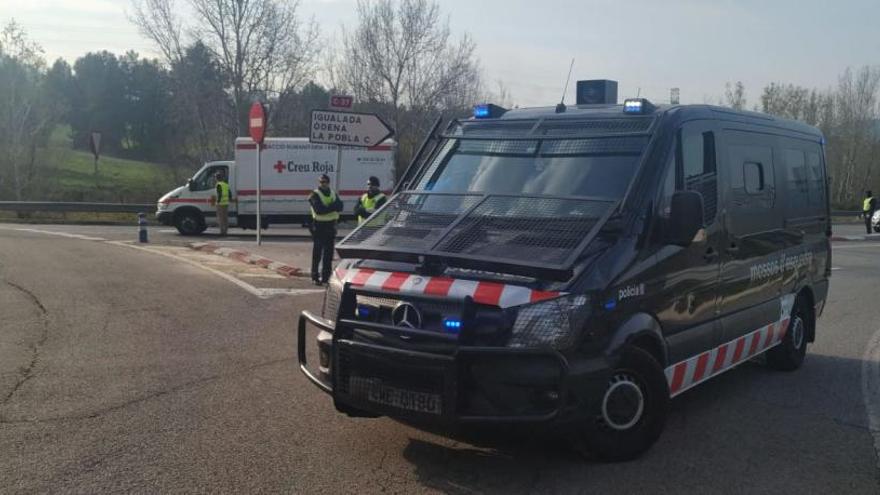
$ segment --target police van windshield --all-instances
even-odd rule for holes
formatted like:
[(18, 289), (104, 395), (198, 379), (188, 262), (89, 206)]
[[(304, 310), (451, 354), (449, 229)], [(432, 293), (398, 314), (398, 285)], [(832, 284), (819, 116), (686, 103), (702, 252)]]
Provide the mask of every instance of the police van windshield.
[(607, 138), (555, 140), (448, 140), (418, 182), (417, 190), (451, 193), (521, 194), (549, 196), (564, 196), (618, 198), (622, 197), (637, 168), (639, 159), (647, 143), (647, 137), (617, 137)]

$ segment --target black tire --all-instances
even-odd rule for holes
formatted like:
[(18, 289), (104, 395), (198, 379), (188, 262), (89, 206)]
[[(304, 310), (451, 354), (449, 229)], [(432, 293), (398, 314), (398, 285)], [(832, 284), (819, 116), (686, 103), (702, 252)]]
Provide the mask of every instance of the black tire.
[(175, 215), (175, 226), (180, 234), (190, 236), (199, 235), (205, 231), (207, 227), (202, 216), (198, 213), (191, 211), (184, 211)]
[(873, 229), (874, 232), (876, 233), (880, 233), (880, 226), (874, 226)]
[(665, 425), (670, 401), (668, 386), (663, 369), (656, 359), (648, 351), (635, 347), (628, 347), (624, 350), (620, 363), (613, 371), (602, 397), (598, 397), (591, 406), (582, 429), (574, 435), (573, 445), (581, 453), (608, 462), (620, 462), (634, 459), (649, 449), (660, 436)]
[(804, 361), (809, 334), (814, 324), (812, 320), (812, 314), (802, 299), (798, 298), (793, 308), (787, 331), (780, 344), (767, 351), (767, 363), (770, 368), (783, 371), (792, 371), (798, 369)]

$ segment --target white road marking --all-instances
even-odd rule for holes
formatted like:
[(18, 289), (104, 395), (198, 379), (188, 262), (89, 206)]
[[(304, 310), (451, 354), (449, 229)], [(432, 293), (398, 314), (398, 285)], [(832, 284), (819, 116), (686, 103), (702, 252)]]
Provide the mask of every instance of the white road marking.
[(862, 369), (862, 388), (869, 429), (873, 438), (877, 465), (880, 469), (880, 329), (870, 339), (863, 354)]
[(65, 232), (55, 231), (51, 231), (28, 228), (18, 228), (0, 227), (0, 228), (25, 232), (37, 233), (58, 236), (83, 240), (96, 241), (107, 241), (104, 238), (88, 236), (79, 234), (73, 234)]
[(832, 267), (831, 270), (833, 271), (840, 270), (843, 268), (837, 267)]
[(834, 244), (832, 247), (832, 251), (840, 249), (845, 249), (868, 248), (880, 248), (880, 242), (863, 242), (861, 243), (855, 243), (843, 245)]
[(264, 299), (281, 295), (288, 295), (292, 296), (309, 294), (322, 293), (325, 289), (295, 289), (273, 288), (257, 288), (235, 277), (183, 256), (148, 247), (137, 245), (132, 241), (109, 241), (103, 238), (88, 236), (57, 231), (51, 231), (28, 228), (21, 228), (0, 226), (0, 229), (12, 230), (58, 236), (80, 240), (99, 241), (109, 244), (136, 249), (172, 258), (203, 269), (231, 282), (255, 296)]
[(240, 277), (253, 278), (283, 279), (287, 278), (281, 275), (269, 272), (264, 273), (250, 272), (244, 272), (236, 274)]
[(280, 295), (289, 295), (293, 296), (297, 295), (312, 294), (324, 292), (324, 289), (294, 289), (272, 288), (257, 288), (235, 277), (182, 256), (156, 249), (118, 241), (107, 241), (107, 244), (122, 246), (164, 256), (184, 262), (210, 272), (236, 285), (255, 296), (264, 299)]

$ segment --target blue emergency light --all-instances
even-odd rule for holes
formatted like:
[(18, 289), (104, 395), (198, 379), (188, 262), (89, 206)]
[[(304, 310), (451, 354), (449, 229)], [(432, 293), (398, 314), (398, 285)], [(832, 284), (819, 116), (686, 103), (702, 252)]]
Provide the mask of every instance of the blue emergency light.
[(500, 118), (503, 114), (507, 112), (507, 109), (493, 104), (486, 103), (473, 106), (473, 115), (475, 119), (496, 118)]
[(631, 98), (625, 100), (623, 111), (626, 114), (634, 114), (639, 115), (651, 113), (655, 108), (653, 104), (645, 98)]
[(371, 309), (369, 306), (363, 305), (358, 305), (356, 309), (357, 317), (360, 318), (369, 318), (371, 313)]
[(461, 320), (453, 318), (446, 318), (443, 322), (445, 330), (449, 332), (456, 333), (460, 331), (462, 324)]

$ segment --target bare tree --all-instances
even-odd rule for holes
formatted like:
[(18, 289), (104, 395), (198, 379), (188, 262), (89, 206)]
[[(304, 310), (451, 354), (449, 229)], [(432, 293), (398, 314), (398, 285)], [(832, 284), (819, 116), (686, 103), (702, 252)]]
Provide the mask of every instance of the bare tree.
[(42, 48), (29, 40), (22, 28), (12, 19), (0, 33), (0, 118), (0, 159), (0, 192), (11, 190), (16, 200), (22, 200), (26, 189), (35, 176), (34, 171), (37, 145), (45, 141), (55, 122), (52, 106), (48, 104), (43, 85), (43, 75), (45, 68)]
[(838, 179), (835, 183), (834, 196), (838, 202), (848, 202), (853, 200), (872, 182), (875, 158), (872, 152), (878, 141), (877, 129), (878, 115), (878, 92), (880, 92), (880, 67), (864, 67), (854, 73), (848, 68), (839, 79), (836, 99), (836, 112), (838, 133), (837, 140)]
[(142, 35), (154, 42), (162, 53), (166, 63), (171, 65), (180, 61), (184, 55), (182, 32), (182, 24), (177, 15), (175, 0), (132, 0), (133, 14), (129, 16), (130, 21), (135, 24)]
[(298, 15), (299, 0), (186, 0), (195, 13), (193, 24), (187, 26), (175, 18), (174, 0), (133, 0), (134, 10), (132, 20), (144, 35), (158, 45), (169, 64), (179, 61), (185, 52), (181, 47), (181, 33), (187, 33), (191, 38), (202, 42), (216, 58), (227, 79), (236, 117), (234, 125), (240, 136), (246, 128), (246, 113), (252, 97), (279, 93), (294, 87), (299, 87), (314, 74), (319, 51), (317, 26), (313, 19), (304, 23)]
[(726, 83), (725, 96), (724, 104), (727, 106), (736, 110), (743, 110), (746, 108), (747, 104), (744, 85), (741, 81), (737, 81), (732, 84), (730, 82)]
[(474, 103), (481, 90), (479, 67), (475, 55), (475, 44), (467, 34), (456, 40), (452, 38), (448, 17), (442, 17), (439, 4), (431, 0), (363, 0), (358, 3), (359, 24), (352, 30), (343, 30), (341, 62), (335, 72), (336, 84), (352, 92), (359, 102), (387, 109), (386, 116), (397, 130), (402, 154), (406, 155), (413, 143), (438, 111), (461, 108)]
[(820, 128), (826, 139), (826, 158), (829, 175), (832, 179), (831, 198), (833, 204), (846, 208), (855, 206), (862, 191), (880, 183), (877, 153), (880, 147), (880, 67), (864, 67), (856, 71), (848, 69), (840, 76), (836, 90), (817, 91), (790, 84), (772, 83), (764, 88), (761, 98), (761, 110), (767, 113), (804, 122)]
[(318, 47), (317, 43), (318, 33), (314, 20), (303, 26), (297, 14), (299, 1), (259, 0), (190, 0), (199, 20), (193, 31), (214, 52), (231, 83), (233, 99), (239, 124), (239, 135), (243, 130), (249, 101), (253, 95), (265, 92), (277, 92), (302, 83), (314, 70)]

